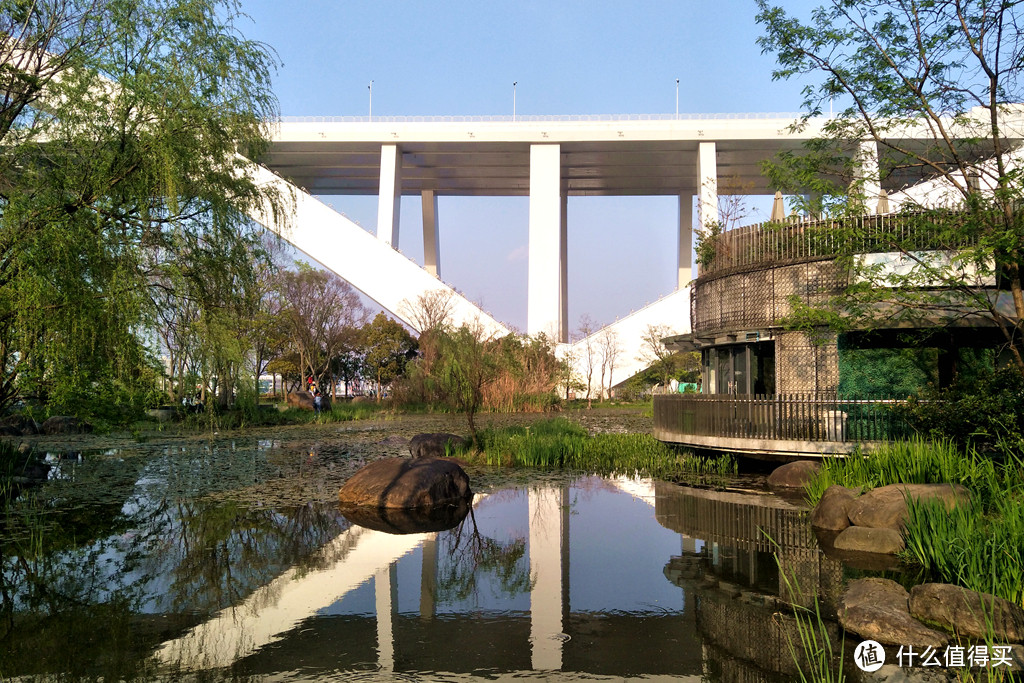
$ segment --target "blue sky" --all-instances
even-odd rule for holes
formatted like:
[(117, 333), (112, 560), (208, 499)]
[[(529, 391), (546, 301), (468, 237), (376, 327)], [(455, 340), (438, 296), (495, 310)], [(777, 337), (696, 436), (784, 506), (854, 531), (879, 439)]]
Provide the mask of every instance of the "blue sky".
[[(628, 3), (605, 0), (467, 0), (430, 2), (383, 0), (283, 3), (278, 0), (245, 0), (242, 7), (252, 20), (241, 24), (244, 34), (273, 46), (282, 63), (274, 83), (283, 116), (363, 116), (369, 112), (369, 82), (373, 80), (373, 115), (511, 115), (515, 80), (517, 115), (674, 113), (678, 77), (680, 113), (790, 112), (799, 110), (801, 82), (772, 82), (773, 57), (761, 54), (755, 42), (760, 33), (752, 0), (642, 0)], [(574, 329), (583, 313), (604, 324), (672, 291), (675, 285), (676, 199), (669, 197), (637, 198), (569, 198), (569, 318)], [(526, 320), (526, 252), (528, 205), (526, 198), (443, 198), (439, 200), (442, 276), (498, 318), (522, 330)], [(401, 251), (422, 259), (419, 198), (408, 197), (402, 203)], [(327, 201), (371, 231), (376, 223), (376, 197), (325, 197)], [(788, 10), (799, 13), (806, 2), (786, 2)], [(751, 202), (766, 217), (769, 201)]]

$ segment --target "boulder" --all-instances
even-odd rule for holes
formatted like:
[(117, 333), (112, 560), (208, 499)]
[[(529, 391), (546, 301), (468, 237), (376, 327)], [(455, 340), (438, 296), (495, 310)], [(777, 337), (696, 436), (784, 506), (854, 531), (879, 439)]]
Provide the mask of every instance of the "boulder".
[(839, 620), (843, 628), (865, 639), (871, 639), (887, 645), (894, 645), (942, 647), (948, 643), (947, 635), (928, 629), (909, 614), (909, 595), (902, 586), (888, 579), (869, 578), (851, 581), (841, 599), (838, 614)]
[(849, 526), (836, 537), (833, 542), (834, 548), (841, 551), (864, 552), (887, 554), (897, 554), (905, 548), (905, 542), (898, 530), (886, 528), (875, 528), (855, 526)]
[(850, 569), (855, 569), (873, 573), (888, 571), (898, 571), (902, 568), (898, 555), (888, 555), (869, 552), (859, 552), (835, 549), (834, 540), (843, 532), (823, 529), (813, 529), (814, 534), (820, 548), (827, 560), (841, 562), (844, 567)]
[(966, 488), (958, 484), (894, 484), (874, 489), (857, 498), (849, 507), (849, 518), (852, 525), (876, 528), (901, 528), (907, 516), (907, 499), (928, 500), (935, 499), (943, 501), (947, 509), (951, 509), (960, 501), (968, 501), (970, 494)]
[[(288, 407), (311, 411), (314, 411), (314, 396), (311, 392), (305, 391), (286, 393), (286, 402)], [(329, 409), (329, 399), (326, 397), (322, 397), (323, 410)]]
[(848, 511), (855, 498), (855, 493), (848, 488), (838, 485), (831, 485), (823, 494), (818, 504), (811, 513), (810, 520), (812, 527), (837, 531), (845, 529), (850, 526)]
[(1006, 600), (989, 594), (985, 594), (948, 584), (929, 583), (915, 586), (911, 590), (909, 603), (910, 613), (917, 618), (969, 638), (984, 639), (991, 634), (998, 643), (1024, 641), (1024, 610), (1019, 606)]
[(11, 414), (0, 421), (0, 428), (10, 435), (37, 435), (40, 431), (40, 426), (33, 418), (20, 414)]
[(51, 416), (42, 423), (39, 430), (41, 434), (48, 435), (56, 435), (90, 433), (92, 430), (92, 426), (76, 417), (68, 416)]
[(438, 458), (447, 456), (446, 446), (450, 446), (451, 451), (462, 451), (467, 445), (467, 440), (457, 435), (445, 433), (426, 433), (414, 436), (409, 442), (409, 450), (413, 457), (418, 458), (430, 457)]
[(769, 487), (785, 489), (790, 488), (803, 488), (807, 483), (820, 469), (820, 463), (812, 461), (801, 460), (782, 465), (771, 472), (767, 481)]
[(895, 609), (909, 613), (909, 593), (903, 586), (889, 579), (877, 578), (867, 578), (850, 581), (840, 600), (839, 608), (840, 612), (850, 607), (868, 604), (873, 604), (881, 607)]
[(457, 463), (447, 458), (387, 458), (370, 463), (355, 473), (339, 490), (339, 501), (346, 506), (362, 506), (392, 508), (421, 508), (431, 506), (456, 505), (472, 496), (468, 477)]

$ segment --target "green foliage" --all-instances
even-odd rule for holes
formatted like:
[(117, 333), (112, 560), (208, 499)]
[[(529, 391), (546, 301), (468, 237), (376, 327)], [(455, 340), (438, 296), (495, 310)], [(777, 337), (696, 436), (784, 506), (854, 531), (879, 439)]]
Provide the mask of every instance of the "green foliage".
[(937, 384), (937, 350), (933, 348), (869, 348), (863, 349), (844, 347), (841, 336), (838, 361), (840, 381), (838, 390), (841, 395), (860, 398), (879, 397), (906, 397), (915, 394), (930, 384)]
[(1021, 489), (1019, 484), (995, 498), (988, 514), (977, 497), (948, 511), (941, 501), (911, 501), (908, 507), (909, 514), (904, 531), (906, 546), (905, 556), (921, 566), (927, 576), (984, 593), (990, 593), (1024, 607), (1024, 502)]
[(298, 269), (280, 272), (277, 284), (277, 291), (290, 344), (288, 349), (297, 355), (300, 381), (306, 377), (313, 377), (318, 386), (326, 386), (333, 365), (337, 365), (339, 357), (353, 353), (360, 345), (360, 327), (365, 315), (365, 310), (351, 285), (334, 274), (299, 263)]
[[(790, 195), (811, 195), (815, 205), (805, 208), (838, 219), (824, 228), (840, 264), (851, 266), (853, 275), (843, 292), (825, 293), (820, 304), (864, 330), (876, 325), (934, 326), (978, 319), (998, 329), (1019, 372), (1024, 373), (1024, 306), (1021, 255), (1024, 251), (1024, 223), (1020, 211), (1023, 183), (1003, 128), (1015, 115), (1013, 102), (1024, 101), (1024, 45), (1019, 38), (1020, 7), (1014, 4), (875, 1), (867, 3), (833, 2), (812, 9), (804, 20), (765, 0), (758, 0), (757, 20), (765, 31), (758, 44), (778, 59), (774, 79), (812, 78), (803, 91), (806, 117), (819, 116), (836, 101), (843, 108), (824, 122), (821, 135), (800, 152), (787, 152), (765, 166), (773, 185)], [(906, 183), (902, 173), (915, 168), (946, 192), (943, 198), (932, 193), (919, 207), (905, 203), (899, 220), (871, 221), (859, 219), (876, 208), (878, 186)], [(898, 253), (910, 268), (886, 268), (853, 257), (865, 253)], [(997, 276), (999, 288), (1013, 292), (1012, 306), (998, 307), (986, 280)], [(877, 172), (871, 154), (863, 150), (865, 140), (877, 148)], [(914, 130), (915, 145), (905, 144), (907, 129)]]
[(416, 341), (406, 329), (396, 321), (382, 313), (378, 313), (372, 321), (361, 329), (361, 345), (364, 350), (364, 362), (369, 376), (375, 379), (378, 389), (378, 399), (383, 385), (387, 385), (404, 373), (407, 362), (414, 356), (417, 346)]
[(234, 24), (239, 6), (230, 0), (129, 1), (112, 3), (42, 1), (21, 7), (24, 20), (0, 11), (0, 34), (20, 37), (0, 47), (0, 61), (8, 65), (13, 46), (30, 52), (19, 68), (0, 69), (0, 173), (5, 185), (0, 203), (0, 379), (0, 408), (22, 395), (58, 410), (86, 414), (119, 411), (137, 412), (157, 378), (147, 350), (160, 292), (179, 291), (186, 280), (208, 318), (246, 289), (243, 280), (252, 261), (247, 208), (271, 197), (242, 171), (246, 163), (236, 153), (256, 154), (265, 142), (264, 120), (277, 112), (269, 81), (275, 62), (265, 46), (243, 39)]
[(973, 590), (994, 594), (1024, 606), (1024, 461), (1018, 455), (1000, 463), (971, 449), (965, 451), (952, 441), (931, 442), (916, 440), (887, 444), (869, 455), (826, 460), (806, 489), (810, 505), (817, 503), (825, 489), (834, 484), (865, 489), (898, 483), (961, 483), (970, 491), (970, 499), (948, 510), (942, 501), (910, 501), (903, 533), (906, 544), (905, 557), (919, 565), (929, 579), (958, 584)]
[(921, 433), (938, 438), (950, 439), (964, 448), (974, 448), (986, 451), (997, 451), (1009, 458), (1024, 452), (1024, 377), (1014, 369), (1003, 369), (994, 373), (976, 374), (965, 373), (949, 388), (928, 390), (911, 399), (901, 410), (909, 423)]
[(429, 405), (437, 409), (459, 411), (466, 415), (470, 433), (476, 439), (475, 415), (482, 409), (510, 412), (515, 411), (544, 411), (558, 402), (555, 389), (559, 376), (559, 366), (549, 342), (545, 337), (533, 338), (511, 334), (500, 338), (485, 337), (482, 330), (464, 325), (456, 329), (442, 326), (420, 335), (420, 354), (401, 381), (393, 386), (396, 403), (403, 406)]
[(726, 455), (715, 458), (704, 458), (677, 451), (647, 434), (589, 434), (584, 427), (563, 418), (556, 418), (535, 423), (527, 427), (510, 427), (496, 430), (488, 429), (480, 433), (480, 457), (486, 464), (521, 467), (560, 468), (603, 474), (621, 474), (629, 476), (649, 476), (667, 479), (684, 479), (692, 483), (721, 483), (725, 477), (737, 474), (737, 464), (731, 456)]
[(716, 251), (716, 238), (722, 234), (722, 225), (717, 221), (710, 221), (707, 225), (703, 226), (697, 233), (696, 237), (695, 250), (697, 258), (697, 264), (703, 269), (707, 268), (714, 262)]
[(984, 502), (994, 498), (1013, 474), (1005, 468), (999, 466), (992, 460), (972, 450), (965, 453), (958, 445), (949, 440), (931, 441), (918, 438), (910, 440), (885, 443), (866, 455), (855, 453), (845, 458), (829, 458), (822, 461), (820, 470), (806, 486), (808, 504), (815, 505), (828, 487), (835, 484), (867, 490), (896, 483), (962, 483)]

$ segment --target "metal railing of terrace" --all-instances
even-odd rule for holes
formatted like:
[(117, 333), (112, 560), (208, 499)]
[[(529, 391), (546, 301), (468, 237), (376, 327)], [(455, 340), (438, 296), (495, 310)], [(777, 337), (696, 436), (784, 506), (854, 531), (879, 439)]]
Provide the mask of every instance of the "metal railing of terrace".
[(686, 443), (687, 436), (739, 439), (852, 443), (893, 440), (910, 436), (912, 430), (896, 409), (902, 402), (897, 400), (852, 398), (833, 394), (796, 393), (777, 395), (692, 394), (659, 395), (654, 397), (654, 425), (656, 433), (675, 435), (680, 443)]
[(784, 263), (835, 258), (837, 254), (885, 252), (904, 250), (955, 249), (967, 247), (974, 243), (969, 230), (962, 229), (962, 221), (971, 220), (970, 214), (951, 212), (922, 212), (862, 216), (840, 219), (808, 219), (799, 217), (780, 222), (766, 222), (731, 229), (710, 238), (705, 262), (701, 265), (701, 276), (766, 265), (775, 262)]

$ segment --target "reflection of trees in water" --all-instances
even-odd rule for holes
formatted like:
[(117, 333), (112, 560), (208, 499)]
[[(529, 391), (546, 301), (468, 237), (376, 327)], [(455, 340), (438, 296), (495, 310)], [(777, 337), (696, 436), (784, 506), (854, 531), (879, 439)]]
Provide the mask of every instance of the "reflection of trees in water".
[(154, 496), (159, 483), (138, 463), (117, 459), (80, 468), (68, 480), (51, 483), (0, 509), (0, 676), (68, 672), (74, 676), (122, 679), (142, 676), (146, 658), (156, 644), (172, 636), (199, 617), (240, 600), (290, 566), (308, 563), (310, 570), (330, 561), (313, 553), (348, 526), (338, 513), (317, 505), (285, 509), (247, 508), (234, 503)]
[(291, 566), (298, 565), (316, 569), (326, 562), (325, 558), (315, 559), (313, 552), (331, 540), (347, 526), (337, 513), (320, 506), (309, 505), (286, 509), (250, 508), (231, 502), (208, 503), (203, 501), (181, 500), (174, 503), (170, 514), (163, 515), (163, 524), (149, 526), (147, 542), (159, 551), (147, 553), (141, 566), (146, 574), (163, 578), (164, 588), (153, 593), (154, 609), (161, 612), (189, 611), (206, 614), (234, 604)]
[(503, 541), (480, 534), (471, 509), (470, 515), (455, 528), (441, 535), (439, 545), (441, 564), (438, 573), (435, 598), (438, 602), (449, 602), (460, 601), (479, 596), (480, 582), (493, 575), (494, 581), (486, 582), (510, 597), (528, 591), (533, 587), (526, 555), (526, 542), (524, 538), (515, 538)]

